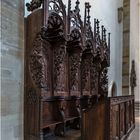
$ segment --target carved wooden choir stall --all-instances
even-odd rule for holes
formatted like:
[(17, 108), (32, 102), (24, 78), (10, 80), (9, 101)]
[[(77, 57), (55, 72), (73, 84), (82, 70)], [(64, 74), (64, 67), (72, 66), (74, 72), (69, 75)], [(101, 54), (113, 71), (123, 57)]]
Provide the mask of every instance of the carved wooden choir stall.
[(68, 12), (66, 12), (66, 8), (61, 0), (32, 0), (31, 2), (26, 4), (27, 8), (31, 13), (25, 20), (25, 36), (26, 40), (25, 63), (25, 115), (24, 119), (25, 125), (24, 129), (25, 140), (47, 140), (54, 139), (55, 136), (61, 137), (65, 137), (66, 133), (71, 130), (81, 130), (81, 140), (118, 140), (126, 138), (128, 134), (134, 126), (134, 96), (107, 98), (108, 90), (108, 79), (107, 74), (110, 63), (110, 32), (107, 40), (106, 29), (102, 25), (100, 30), (99, 20), (95, 18), (93, 32), (92, 30), (90, 18), (90, 9), (91, 7), (89, 3), (85, 3), (85, 14), (84, 23), (81, 19), (79, 5), (79, 1), (77, 0), (76, 3), (75, 9), (71, 10), (71, 0), (68, 1)]

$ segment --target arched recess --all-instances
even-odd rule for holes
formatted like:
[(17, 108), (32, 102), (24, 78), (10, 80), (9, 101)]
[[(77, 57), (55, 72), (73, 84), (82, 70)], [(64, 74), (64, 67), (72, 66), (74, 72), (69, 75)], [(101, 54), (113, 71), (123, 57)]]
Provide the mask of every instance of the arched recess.
[(73, 96), (78, 95), (79, 97), (80, 93), (80, 88), (81, 90), (80, 85), (81, 87), (80, 82), (80, 71), (81, 55), (82, 50), (81, 41), (81, 32), (80, 34), (79, 30), (75, 29), (71, 31), (70, 38), (67, 44), (68, 58), (68, 62), (69, 76), (68, 74), (69, 78), (69, 94), (71, 95), (75, 95)]
[(54, 96), (58, 96), (56, 95), (63, 96), (67, 91), (67, 84), (66, 73), (67, 75), (66, 63), (65, 58), (66, 60), (66, 53), (65, 48), (66, 50), (65, 43), (65, 22), (63, 22), (63, 18), (61, 16), (54, 12), (53, 12), (49, 15), (48, 22), (48, 27), (46, 29), (46, 33), (45, 37), (50, 43), (52, 47), (51, 46), (52, 52), (52, 85), (53, 89), (52, 91)]
[(51, 81), (52, 95), (55, 96), (62, 96), (66, 93), (67, 95), (68, 88), (67, 83), (67, 79), (66, 77), (67, 73), (66, 62), (67, 64), (66, 55), (66, 38), (65, 40), (66, 32), (66, 12), (64, 6), (64, 5), (61, 0), (51, 0), (49, 1), (48, 2), (48, 14), (44, 10), (44, 24), (46, 24), (44, 28), (43, 29), (43, 35), (44, 39), (48, 41), (51, 45)]
[(76, 96), (80, 96), (81, 92), (81, 85), (80, 80), (81, 75), (80, 70), (81, 58), (81, 54), (83, 50), (83, 37), (82, 39), (83, 33), (83, 23), (81, 19), (79, 5), (81, 3), (77, 2), (76, 1), (76, 5), (74, 10), (71, 9), (71, 0), (69, 0), (68, 5), (68, 24), (67, 28), (68, 36), (67, 44), (68, 60), (68, 75), (69, 95)]
[(117, 86), (115, 82), (113, 81), (112, 81), (109, 86), (109, 95), (110, 97), (114, 97), (117, 96)]

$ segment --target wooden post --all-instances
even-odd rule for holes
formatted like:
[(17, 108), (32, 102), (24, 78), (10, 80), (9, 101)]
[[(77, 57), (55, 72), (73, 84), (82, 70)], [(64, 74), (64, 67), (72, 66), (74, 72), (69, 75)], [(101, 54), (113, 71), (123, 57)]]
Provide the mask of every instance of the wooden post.
[(49, 0), (44, 0), (43, 4), (44, 18), (44, 25), (46, 28), (47, 24), (49, 15)]

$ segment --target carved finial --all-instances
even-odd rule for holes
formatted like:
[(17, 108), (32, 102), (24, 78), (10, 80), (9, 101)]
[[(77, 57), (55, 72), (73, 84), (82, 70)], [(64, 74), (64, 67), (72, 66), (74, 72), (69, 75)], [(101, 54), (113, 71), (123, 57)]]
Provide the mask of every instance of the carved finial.
[(91, 16), (90, 15), (90, 11), (91, 5), (89, 3), (88, 8), (88, 15), (87, 19), (88, 17), (88, 22), (91, 24), (90, 20)]
[(87, 14), (87, 3), (85, 3), (85, 11), (84, 20), (84, 24), (85, 28), (86, 26), (87, 18), (86, 20)]
[(103, 34), (104, 26), (103, 25), (101, 26), (102, 30), (102, 41), (105, 41), (103, 40), (104, 32)]
[(78, 8), (80, 3), (79, 0), (76, 1), (76, 5)]
[(103, 32), (103, 41), (107, 42), (106, 41), (106, 29), (104, 27)]
[(98, 19), (97, 19), (96, 23), (97, 27), (97, 34), (99, 35), (100, 34), (100, 30), (99, 23), (100, 23)]
[(86, 2), (85, 4), (85, 8), (86, 12), (85, 10), (86, 14), (86, 17), (84, 18), (87, 18), (87, 23), (90, 24), (91, 24), (90, 21), (91, 16), (90, 15), (90, 10), (91, 6), (89, 2)]
[(68, 3), (68, 17), (67, 15), (68, 27), (67, 25), (68, 29), (67, 27), (68, 35), (70, 32), (70, 24), (71, 16), (70, 18), (71, 14), (71, 0), (69, 0)]
[(111, 33), (108, 33), (108, 46), (110, 49), (110, 37)]
[(86, 2), (85, 5), (85, 15), (84, 24), (85, 32), (86, 40), (88, 38), (89, 39), (93, 39), (93, 32), (92, 31), (90, 18), (91, 18), (90, 14), (90, 10), (91, 6), (89, 2)]
[(96, 19), (94, 19), (94, 36), (96, 36)]
[(79, 0), (77, 0), (76, 3), (75, 10), (79, 12), (80, 12), (79, 4), (80, 4)]
[(70, 14), (71, 8), (71, 0), (69, 0), (68, 3), (68, 14)]
[(112, 33), (108, 33), (108, 42), (107, 49), (108, 61), (109, 66), (110, 64), (110, 34)]
[(40, 8), (43, 2), (43, 0), (33, 0), (29, 3), (26, 3), (27, 10), (30, 11), (34, 11), (34, 10), (39, 8), (39, 6)]

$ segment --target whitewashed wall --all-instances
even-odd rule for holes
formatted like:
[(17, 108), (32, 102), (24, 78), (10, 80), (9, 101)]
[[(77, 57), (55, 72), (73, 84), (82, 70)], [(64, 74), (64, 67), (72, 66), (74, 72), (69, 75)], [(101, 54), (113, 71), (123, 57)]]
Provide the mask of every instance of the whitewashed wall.
[[(139, 1), (139, 16), (138, 14), (139, 20), (139, 35), (138, 33), (139, 39), (138, 37), (139, 43), (139, 65), (138, 63), (139, 67), (139, 71), (138, 69), (139, 73), (139, 90), (137, 94), (139, 95), (140, 93), (140, 0)], [(140, 96), (138, 97), (139, 99), (139, 103), (140, 101)]]
[(138, 13), (139, 21), (139, 35), (138, 33), (139, 39), (138, 37), (139, 43), (139, 65), (138, 63), (139, 66), (139, 70), (138, 68), (139, 74), (139, 81), (138, 86), (139, 84), (139, 90), (137, 94), (139, 97), (137, 98), (139, 98), (139, 102), (140, 102), (140, 98), (139, 93), (140, 95), (140, 0), (139, 1), (139, 15)]
[[(139, 97), (140, 89), (140, 16), (139, 18), (140, 14), (140, 0), (135, 0), (135, 3), (134, 0), (131, 0), (130, 13), (130, 65), (132, 60), (135, 60), (135, 64), (137, 79), (137, 85), (135, 89), (135, 99), (136, 101), (140, 101)], [(130, 71), (131, 69), (131, 64), (130, 66)], [(131, 93), (131, 90), (130, 91)]]

